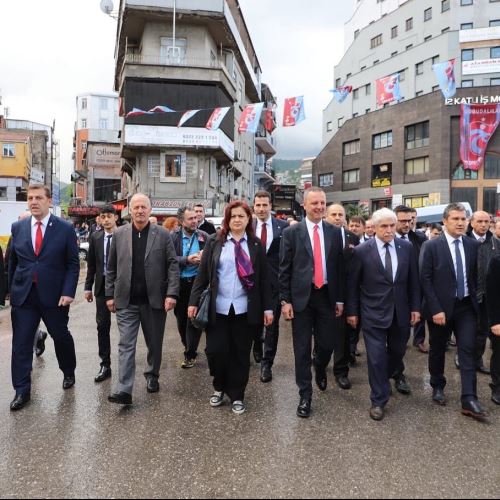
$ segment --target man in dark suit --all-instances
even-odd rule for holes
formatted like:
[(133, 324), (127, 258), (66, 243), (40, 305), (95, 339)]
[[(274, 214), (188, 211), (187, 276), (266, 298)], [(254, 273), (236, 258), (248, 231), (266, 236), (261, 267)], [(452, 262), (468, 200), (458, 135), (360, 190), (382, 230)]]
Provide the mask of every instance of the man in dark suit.
[(79, 274), (79, 263), (77, 242), (72, 225), (50, 214), (51, 196), (49, 188), (39, 185), (33, 185), (28, 188), (28, 206), (33, 216), (12, 225), (12, 240), (9, 258), (9, 284), (13, 333), (12, 358), (12, 377), (16, 396), (11, 405), (11, 411), (17, 411), (24, 407), (30, 399), (32, 362), (34, 338), (40, 322), (42, 318), (53, 340), (59, 366), (64, 375), (63, 389), (70, 389), (75, 383), (76, 356), (74, 342), (68, 329), (69, 307), (75, 296)]
[[(100, 370), (94, 379), (97, 384), (112, 377), (111, 364), (111, 345), (110, 340), (111, 318), (111, 313), (107, 307), (106, 303), (105, 288), (105, 279), (113, 234), (117, 228), (117, 223), (118, 217), (115, 209), (112, 205), (103, 207), (100, 211), (99, 224), (103, 230), (93, 232), (90, 237), (89, 242), (89, 250), (87, 260), (87, 275), (85, 285), (85, 298), (89, 303), (93, 302), (95, 294), (96, 304), (96, 317), (98, 337), (99, 355), (101, 362)], [(92, 292), (92, 288), (95, 282), (94, 295)]]
[[(341, 332), (338, 347), (334, 354), (334, 365), (333, 370), (336, 381), (340, 388), (346, 390), (351, 389), (351, 382), (348, 377), (349, 373), (349, 363), (354, 364), (356, 359), (356, 347), (357, 343), (354, 339), (359, 338), (360, 329), (359, 324), (356, 330), (347, 324), (345, 316), (337, 319), (339, 332)], [(343, 248), (346, 273), (348, 276), (349, 264), (352, 257), (353, 249), (360, 244), (359, 238), (353, 233), (345, 229), (346, 223), (346, 216), (345, 209), (342, 205), (336, 204), (332, 204), (328, 206), (325, 220), (340, 229), (342, 234)]]
[[(419, 260), (421, 248), (423, 244), (427, 239), (424, 233), (414, 231), (412, 228), (414, 223), (414, 209), (403, 205), (394, 208), (397, 218), (396, 238), (397, 237), (410, 242), (414, 247), (418, 260)], [(414, 326), (413, 345), (422, 353), (428, 353), (428, 350), (425, 345), (425, 321), (421, 321)]]
[(7, 292), (7, 276), (5, 272), (5, 269), (4, 256), (2, 248), (0, 246), (0, 306), (5, 306), (5, 300)]
[(113, 235), (107, 269), (106, 280), (106, 293), (108, 309), (117, 315), (117, 323), (120, 335), (119, 350), (119, 380), (116, 391), (108, 397), (109, 402), (125, 405), (132, 405), (132, 395), (135, 376), (135, 362), (136, 346), (139, 328), (141, 325), (148, 350), (147, 359), (147, 367), (145, 373), (147, 393), (156, 393), (160, 390), (159, 379), (162, 357), (162, 349), (167, 311), (174, 310), (179, 293), (179, 267), (170, 233), (160, 226), (150, 224), (151, 203), (148, 197), (139, 193), (133, 196), (130, 203), (132, 223), (118, 229)]
[(281, 315), (281, 307), (279, 297), (279, 285), (278, 281), (279, 269), (279, 254), (283, 232), (288, 226), (287, 222), (272, 217), (272, 202), (271, 195), (265, 191), (260, 191), (255, 194), (253, 211), (257, 218), (254, 224), (256, 234), (266, 251), (270, 284), (272, 296), (274, 321), (272, 325), (265, 328), (264, 333), (264, 347), (262, 355), (262, 330), (257, 330), (257, 337), (254, 342), (254, 358), (258, 362), (259, 354), (262, 360), (260, 382), (267, 383), (272, 380), (272, 368), (277, 351), (279, 336), (279, 323)]
[(456, 336), (462, 384), (462, 414), (478, 419), (486, 418), (486, 412), (478, 402), (475, 352), (478, 314), (479, 310), (477, 300), (477, 265), (478, 243), (465, 236), (467, 225), (467, 215), (463, 204), (451, 203), (445, 210), (443, 217), (445, 233), (441, 236), (424, 244), (420, 258), (420, 278), (424, 295), (423, 310), (424, 316), (429, 322), (430, 340), (429, 369), (431, 377), (430, 382), (433, 389), (433, 401), (440, 405), (446, 405), (444, 391), (446, 380), (444, 373), (446, 344), (452, 330)]
[(363, 335), (367, 354), (372, 406), (370, 410), (370, 417), (378, 421), (383, 419), (386, 405), (391, 395), (390, 378), (395, 378), (396, 388), (401, 392), (399, 385), (405, 383), (403, 359), (410, 334), (410, 327), (420, 320), (421, 296), (418, 277), (417, 261), (414, 249), (410, 243), (395, 238), (397, 217), (390, 209), (382, 209), (372, 214), (376, 237), (354, 249), (348, 279), (349, 283), (346, 310), (347, 320), (352, 327), (356, 327), (361, 316)]
[[(307, 217), (302, 223), (292, 226), (284, 231), (282, 241), (279, 278), (282, 315), (287, 320), (292, 320), (292, 329), (295, 361), (296, 381), (299, 388), (300, 402), (296, 412), (300, 418), (310, 417), (312, 393), (312, 378), (311, 367), (314, 363), (317, 385), (322, 392), (327, 389), (327, 379), (326, 370), (341, 333), (335, 329), (335, 317), (339, 318), (343, 315), (345, 282), (342, 237), (340, 229), (323, 221), (326, 209), (326, 194), (322, 189), (313, 187), (304, 193), (304, 209)], [(313, 334), (315, 339), (315, 355), (313, 364), (311, 357)]]
[(492, 351), (490, 366), (492, 380), (490, 386), (492, 390), (491, 400), (496, 404), (500, 406), (500, 254), (496, 254), (490, 262), (486, 280), (486, 294), (488, 313), (489, 317), (490, 335)]
[(198, 229), (210, 235), (217, 233), (215, 226), (210, 222), (205, 219), (205, 209), (202, 204), (198, 204), (194, 206), (194, 207), (198, 220)]

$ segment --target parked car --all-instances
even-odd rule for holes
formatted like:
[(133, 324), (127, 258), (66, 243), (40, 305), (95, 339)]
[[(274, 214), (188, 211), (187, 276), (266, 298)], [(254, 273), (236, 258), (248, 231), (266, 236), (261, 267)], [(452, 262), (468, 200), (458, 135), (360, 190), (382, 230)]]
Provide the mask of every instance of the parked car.
[[(417, 208), (417, 222), (422, 223), (442, 223), (444, 211), (448, 204), (443, 204), (427, 207)], [(466, 209), (468, 219), (472, 216), (473, 211), (469, 202), (462, 202), (462, 206), (463, 204)]]

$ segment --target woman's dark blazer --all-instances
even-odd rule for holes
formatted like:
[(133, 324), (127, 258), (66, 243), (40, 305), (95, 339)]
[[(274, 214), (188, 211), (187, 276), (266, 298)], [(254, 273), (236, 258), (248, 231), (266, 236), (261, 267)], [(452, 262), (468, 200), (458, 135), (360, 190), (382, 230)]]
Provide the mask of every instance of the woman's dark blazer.
[[(248, 323), (254, 326), (263, 326), (264, 311), (273, 311), (270, 280), (269, 282), (266, 255), (260, 240), (256, 238), (248, 240), (248, 245), (254, 271), (254, 287), (248, 291)], [(219, 283), (217, 270), (222, 251), (223, 245), (217, 234), (210, 236), (205, 247), (198, 273), (193, 286), (189, 303), (190, 306), (198, 306), (201, 294), (210, 284), (211, 290), (210, 317), (210, 325), (214, 325), (216, 318), (216, 301)]]

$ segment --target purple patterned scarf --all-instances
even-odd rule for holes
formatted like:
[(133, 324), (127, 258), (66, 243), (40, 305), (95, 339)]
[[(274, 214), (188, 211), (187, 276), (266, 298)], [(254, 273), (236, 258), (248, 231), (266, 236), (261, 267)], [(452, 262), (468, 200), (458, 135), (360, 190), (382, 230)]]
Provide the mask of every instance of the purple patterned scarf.
[(254, 283), (253, 279), (254, 271), (251, 259), (250, 258), (243, 249), (241, 243), (246, 240), (244, 238), (238, 242), (232, 237), (231, 240), (235, 246), (235, 260), (238, 276), (242, 285), (245, 290), (250, 290), (254, 287)]

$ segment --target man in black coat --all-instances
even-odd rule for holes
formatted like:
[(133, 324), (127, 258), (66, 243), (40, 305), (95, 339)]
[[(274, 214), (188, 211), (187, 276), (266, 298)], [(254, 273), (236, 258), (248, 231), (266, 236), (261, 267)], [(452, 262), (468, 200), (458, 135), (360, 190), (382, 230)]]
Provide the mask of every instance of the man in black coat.
[(420, 321), (421, 296), (416, 255), (411, 244), (395, 237), (397, 217), (390, 209), (382, 209), (372, 214), (376, 233), (374, 238), (354, 249), (348, 277), (349, 283), (346, 308), (347, 321), (355, 329), (361, 316), (363, 335), (367, 354), (369, 379), (371, 390), (371, 401), (370, 418), (378, 421), (383, 419), (386, 405), (391, 395), (390, 378), (395, 378), (396, 388), (401, 392), (399, 385), (403, 383), (407, 385), (404, 375), (404, 365), (403, 360), (410, 335), (410, 327)]
[[(94, 379), (97, 384), (112, 377), (111, 364), (111, 344), (110, 340), (111, 314), (106, 304), (105, 287), (105, 280), (107, 272), (107, 266), (113, 235), (117, 227), (118, 216), (114, 207), (110, 205), (102, 208), (97, 220), (102, 230), (92, 232), (89, 241), (89, 250), (87, 260), (87, 273), (84, 292), (87, 302), (92, 303), (96, 299), (96, 317), (98, 340), (99, 356), (101, 360), (100, 370)], [(94, 285), (94, 293), (91, 291)]]
[(194, 206), (194, 207), (198, 220), (198, 229), (210, 235), (217, 233), (215, 226), (210, 222), (205, 219), (205, 209), (202, 204), (198, 204)]
[(492, 390), (492, 394), (491, 399), (495, 404), (500, 405), (500, 253), (491, 258), (486, 280), (486, 294), (489, 318), (490, 334), (492, 354), (490, 366), (492, 381), (490, 385)]
[(424, 244), (420, 258), (420, 278), (424, 296), (423, 311), (425, 319), (429, 321), (430, 343), (429, 361), (430, 383), (433, 389), (433, 401), (441, 406), (446, 404), (444, 389), (446, 385), (446, 378), (444, 374), (446, 345), (451, 332), (455, 334), (460, 365), (462, 388), (461, 402), (463, 414), (478, 419), (483, 419), (487, 414), (478, 401), (475, 352), (479, 308), (477, 300), (477, 267), (478, 243), (465, 236), (467, 225), (467, 214), (464, 206), (453, 202), (444, 210), (443, 221), (446, 230), (443, 235)]
[(253, 353), (257, 363), (261, 357), (261, 382), (266, 383), (272, 381), (272, 368), (277, 351), (279, 336), (279, 323), (281, 315), (281, 307), (279, 297), (279, 284), (278, 280), (279, 270), (279, 254), (283, 232), (288, 226), (287, 222), (272, 217), (272, 204), (271, 195), (265, 191), (261, 191), (255, 194), (253, 211), (257, 218), (254, 224), (256, 234), (266, 251), (268, 267), (268, 274), (271, 287), (273, 306), (274, 321), (272, 325), (265, 328), (263, 353), (262, 349), (261, 330), (257, 331), (258, 338), (254, 341)]
[(5, 300), (7, 292), (7, 276), (5, 272), (5, 267), (3, 251), (0, 245), (0, 306), (5, 306)]

